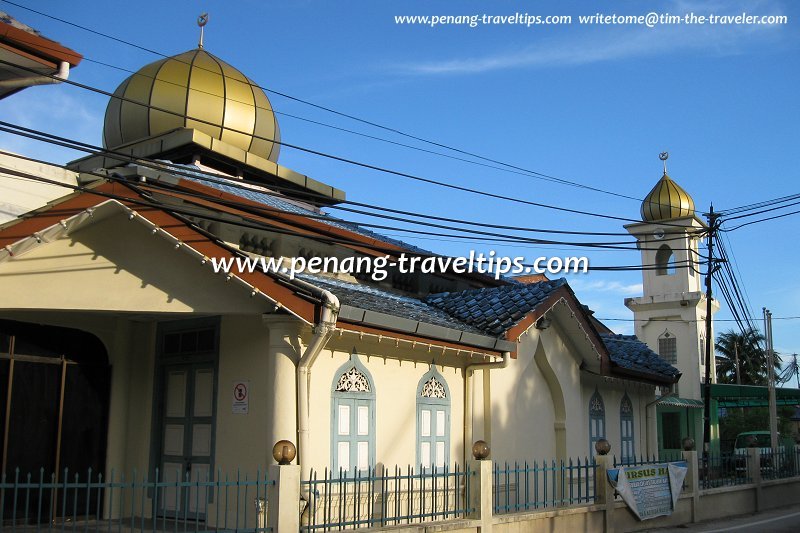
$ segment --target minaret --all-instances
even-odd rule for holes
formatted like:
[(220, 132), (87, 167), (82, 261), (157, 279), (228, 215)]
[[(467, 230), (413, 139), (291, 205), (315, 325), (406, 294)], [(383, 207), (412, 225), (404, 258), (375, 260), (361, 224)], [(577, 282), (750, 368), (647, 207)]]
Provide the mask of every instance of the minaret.
[[(636, 238), (643, 265), (643, 296), (625, 299), (625, 305), (634, 312), (636, 335), (663, 358), (678, 368), (682, 373), (677, 392), (681, 398), (701, 399), (701, 382), (704, 378), (705, 329), (706, 307), (702, 284), (702, 273), (705, 269), (698, 248), (699, 241), (704, 237), (708, 226), (696, 215), (694, 202), (690, 195), (667, 175), (667, 152), (659, 155), (664, 167), (663, 175), (643, 201), (641, 207), (642, 222), (628, 225), (626, 229)], [(712, 304), (712, 312), (716, 312), (718, 305), (715, 300)]]

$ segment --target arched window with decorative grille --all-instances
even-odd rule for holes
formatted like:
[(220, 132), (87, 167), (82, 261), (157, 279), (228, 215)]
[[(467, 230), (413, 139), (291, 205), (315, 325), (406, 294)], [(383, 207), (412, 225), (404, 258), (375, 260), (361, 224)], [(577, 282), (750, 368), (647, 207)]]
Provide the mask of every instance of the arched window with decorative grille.
[(357, 354), (353, 351), (349, 361), (340, 367), (335, 374), (332, 387), (331, 463), (334, 471), (342, 470), (346, 472), (365, 471), (375, 465), (375, 392), (374, 383), (369, 372), (361, 362)]
[(677, 339), (674, 334), (665, 329), (665, 330), (658, 338), (658, 354), (663, 360), (671, 364), (677, 364)]
[(416, 391), (417, 403), (417, 464), (424, 468), (431, 468), (442, 469), (449, 463), (450, 436), (450, 395), (449, 388), (444, 378), (433, 363), (430, 369), (420, 380)]
[(633, 457), (635, 453), (634, 428), (634, 422), (633, 405), (626, 391), (620, 403), (620, 423), (621, 445), (621, 456), (623, 461)]
[(606, 438), (605, 415), (605, 409), (602, 397), (596, 388), (589, 401), (589, 418), (590, 454), (595, 455), (595, 444), (598, 440)]

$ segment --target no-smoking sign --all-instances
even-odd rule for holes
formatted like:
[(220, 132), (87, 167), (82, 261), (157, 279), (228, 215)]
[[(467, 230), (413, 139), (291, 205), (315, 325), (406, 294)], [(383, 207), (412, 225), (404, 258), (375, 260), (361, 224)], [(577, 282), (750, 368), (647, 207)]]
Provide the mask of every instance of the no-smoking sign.
[(250, 388), (249, 381), (243, 380), (234, 380), (232, 386), (232, 414), (248, 414), (249, 408), (249, 402)]

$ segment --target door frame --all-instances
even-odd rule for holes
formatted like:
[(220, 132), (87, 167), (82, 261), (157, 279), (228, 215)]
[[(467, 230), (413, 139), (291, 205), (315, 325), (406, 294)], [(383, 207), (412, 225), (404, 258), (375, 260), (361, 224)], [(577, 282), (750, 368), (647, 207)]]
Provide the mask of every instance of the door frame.
[[(155, 479), (156, 470), (161, 469), (163, 447), (165, 386), (166, 373), (172, 366), (204, 364), (210, 365), (214, 373), (211, 425), (211, 451), (209, 463), (209, 470), (212, 480), (214, 475), (216, 439), (217, 405), (219, 382), (219, 354), (221, 323), (221, 317), (209, 317), (161, 322), (157, 324), (153, 389), (153, 395), (149, 469), (151, 479)], [(167, 334), (213, 329), (214, 335), (212, 349), (208, 351), (173, 355), (164, 353), (164, 339)], [(212, 504), (214, 496), (213, 490), (208, 490), (207, 504)], [(158, 513), (164, 512), (161, 506), (157, 504)], [(153, 498), (153, 491), (149, 488), (148, 495)], [(205, 514), (200, 519), (205, 519)]]

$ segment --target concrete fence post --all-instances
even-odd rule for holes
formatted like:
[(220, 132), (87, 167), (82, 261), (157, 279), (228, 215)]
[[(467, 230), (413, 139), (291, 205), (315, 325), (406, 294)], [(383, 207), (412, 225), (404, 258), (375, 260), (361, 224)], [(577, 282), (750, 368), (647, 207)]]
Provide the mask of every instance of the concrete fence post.
[(595, 455), (596, 466), (595, 475), (595, 504), (604, 506), (604, 526), (603, 531), (606, 533), (612, 533), (615, 531), (614, 527), (615, 491), (608, 479), (607, 470), (613, 467), (612, 455)]
[(695, 523), (699, 521), (699, 502), (700, 498), (699, 483), (699, 475), (698, 452), (694, 450), (682, 451), (682, 457), (686, 462), (688, 468), (684, 483), (688, 488), (692, 495), (691, 522)]
[(761, 463), (761, 452), (759, 448), (748, 448), (747, 467), (748, 476), (755, 486), (756, 496), (756, 512), (760, 511), (763, 505), (762, 494)]
[(267, 508), (267, 525), (274, 533), (297, 533), (300, 528), (300, 477), (301, 467), (297, 465), (270, 465), (269, 470), (269, 479), (274, 480), (274, 484), (270, 485), (268, 489)]
[(492, 483), (493, 462), (490, 460), (474, 460), (469, 462), (468, 466), (469, 472), (475, 472), (475, 476), (470, 478), (469, 485), (469, 506), (472, 510), (468, 515), (469, 518), (481, 521), (480, 529), (481, 533), (490, 533), (492, 529), (493, 508), (492, 501), (493, 488)]

